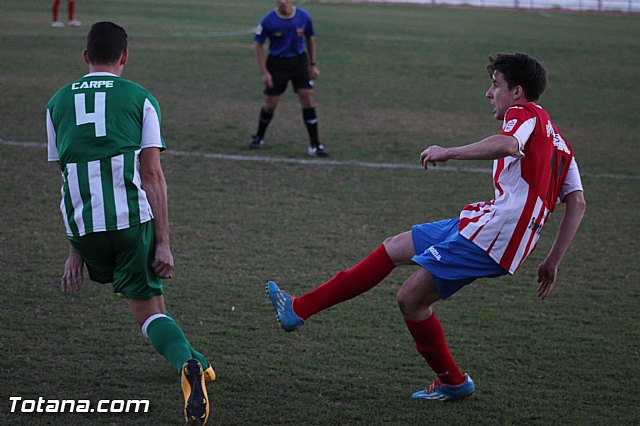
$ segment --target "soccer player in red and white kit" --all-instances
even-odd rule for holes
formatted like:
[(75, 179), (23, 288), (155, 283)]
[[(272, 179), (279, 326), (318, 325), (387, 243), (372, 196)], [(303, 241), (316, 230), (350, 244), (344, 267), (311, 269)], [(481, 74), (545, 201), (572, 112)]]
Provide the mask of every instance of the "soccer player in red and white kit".
[[(75, 19), (75, 0), (67, 0), (68, 26), (80, 26), (81, 22)], [(62, 0), (54, 0), (52, 8), (52, 16), (53, 18), (51, 26), (54, 27), (64, 27), (64, 24), (58, 19), (59, 13), (59, 8)]]
[(474, 384), (468, 374), (461, 372), (448, 348), (441, 325), (432, 308), (436, 301), (447, 298), (476, 279), (513, 274), (535, 247), (543, 226), (559, 202), (566, 204), (553, 246), (538, 268), (538, 296), (544, 299), (549, 295), (555, 284), (558, 267), (573, 239), (582, 220), (586, 206), (580, 177), (571, 146), (566, 142), (545, 111), (536, 103), (547, 85), (546, 70), (538, 60), (522, 53), (494, 56), (487, 67), (492, 83), (486, 94), (493, 107), (494, 118), (504, 121), (500, 133), (471, 144), (448, 148), (432, 145), (421, 152), (420, 161), (425, 168), (453, 159), (464, 160), (494, 160), (493, 179), (495, 198), (488, 202), (478, 202), (467, 205), (457, 218), (412, 226), (412, 230), (386, 239), (380, 246), (354, 267), (337, 273), (333, 278), (298, 298), (288, 294), (271, 281), (267, 285), (267, 293), (276, 311), (280, 324), (285, 331), (294, 331), (314, 314), (365, 292), (377, 285), (398, 265), (415, 265), (419, 266), (399, 290), (397, 300), (407, 326), (415, 342), (416, 348), (436, 374), (436, 380), (428, 387), (411, 395), (415, 399), (450, 400), (463, 398), (474, 393)]

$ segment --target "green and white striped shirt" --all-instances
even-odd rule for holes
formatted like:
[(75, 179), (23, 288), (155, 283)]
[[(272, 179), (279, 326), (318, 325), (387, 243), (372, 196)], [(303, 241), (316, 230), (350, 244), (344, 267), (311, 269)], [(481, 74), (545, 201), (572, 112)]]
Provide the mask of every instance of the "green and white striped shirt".
[(60, 162), (63, 179), (61, 209), (68, 236), (81, 236), (89, 233), (125, 229), (151, 220), (153, 216), (146, 194), (141, 185), (139, 155), (142, 149), (156, 146), (164, 151), (165, 145), (160, 133), (161, 114), (158, 103), (150, 93), (137, 84), (108, 73), (92, 73), (60, 89), (51, 99), (47, 106), (48, 160)]

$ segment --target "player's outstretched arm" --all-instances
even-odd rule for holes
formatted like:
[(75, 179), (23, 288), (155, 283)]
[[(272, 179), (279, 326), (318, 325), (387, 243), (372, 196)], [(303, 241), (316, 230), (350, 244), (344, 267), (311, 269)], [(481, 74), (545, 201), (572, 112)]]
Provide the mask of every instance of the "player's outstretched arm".
[(430, 164), (435, 167), (438, 162), (445, 162), (451, 159), (464, 160), (494, 160), (502, 157), (519, 155), (519, 145), (516, 137), (499, 134), (496, 134), (474, 143), (462, 146), (446, 148), (435, 145), (430, 146), (423, 151), (420, 156), (420, 162), (425, 169)]
[(556, 279), (558, 266), (566, 253), (581, 223), (586, 207), (583, 191), (578, 190), (567, 195), (563, 201), (566, 205), (562, 219), (554, 242), (546, 258), (538, 267), (538, 296), (543, 299), (549, 296), (554, 287)]
[(143, 149), (140, 154), (140, 174), (143, 188), (147, 195), (154, 217), (155, 251), (155, 256), (152, 262), (152, 267), (156, 273), (161, 278), (169, 279), (173, 277), (174, 262), (170, 248), (169, 228), (168, 219), (168, 200), (166, 183), (160, 161), (160, 149), (155, 147)]
[(65, 263), (63, 274), (61, 280), (61, 287), (62, 291), (76, 291), (80, 290), (83, 284), (84, 276), (84, 262), (72, 245), (70, 245), (68, 258)]

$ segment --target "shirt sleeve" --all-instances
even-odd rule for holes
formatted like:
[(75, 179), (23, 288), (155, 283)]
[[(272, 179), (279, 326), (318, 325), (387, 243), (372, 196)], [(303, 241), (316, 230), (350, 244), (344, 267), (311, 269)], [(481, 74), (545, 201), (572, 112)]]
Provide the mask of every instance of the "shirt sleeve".
[(504, 135), (512, 136), (517, 139), (519, 147), (518, 157), (524, 156), (524, 152), (525, 146), (531, 135), (535, 129), (536, 123), (536, 116), (526, 109), (519, 107), (511, 107), (506, 113), (503, 123), (503, 127), (500, 133)]
[(305, 13), (306, 17), (305, 34), (306, 37), (310, 37), (315, 36), (315, 33), (312, 21), (309, 15)]
[(59, 154), (57, 149), (56, 136), (56, 132), (52, 122), (50, 110), (47, 107), (46, 116), (47, 137), (48, 157), (48, 161), (59, 161)]
[(158, 104), (154, 99), (146, 98), (144, 104), (141, 143), (141, 149), (152, 147), (157, 147), (163, 150), (166, 148), (160, 132), (160, 113)]
[(571, 193), (580, 190), (582, 192), (583, 188), (577, 163), (576, 164), (575, 158), (572, 158), (566, 177), (559, 194), (559, 199), (563, 201), (565, 197)]
[(266, 17), (264, 17), (256, 28), (255, 31), (254, 37), (254, 41), (263, 44), (265, 41), (268, 35), (266, 25)]

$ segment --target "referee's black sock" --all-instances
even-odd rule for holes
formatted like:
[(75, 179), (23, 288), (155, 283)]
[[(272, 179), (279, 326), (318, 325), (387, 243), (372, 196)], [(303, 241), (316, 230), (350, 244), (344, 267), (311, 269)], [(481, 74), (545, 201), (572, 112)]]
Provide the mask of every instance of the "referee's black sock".
[(260, 112), (258, 127), (257, 133), (256, 135), (261, 139), (263, 138), (267, 128), (271, 121), (273, 117), (273, 112), (267, 112), (263, 107)]
[(314, 107), (308, 108), (303, 108), (303, 119), (307, 128), (309, 136), (311, 146), (317, 147), (319, 145), (318, 126), (318, 120), (316, 115), (316, 111)]

